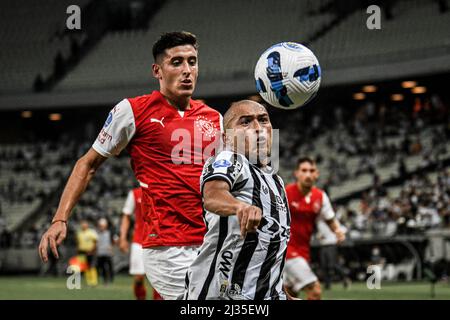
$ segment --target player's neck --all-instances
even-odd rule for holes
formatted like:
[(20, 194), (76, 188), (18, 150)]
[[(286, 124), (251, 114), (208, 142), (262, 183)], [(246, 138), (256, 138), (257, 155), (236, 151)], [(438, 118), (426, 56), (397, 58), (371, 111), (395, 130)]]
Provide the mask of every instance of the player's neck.
[(165, 99), (168, 103), (179, 111), (183, 111), (191, 109), (190, 108), (190, 96), (184, 97), (172, 97), (162, 92), (161, 93)]
[(311, 191), (312, 187), (304, 187), (299, 183), (297, 183), (298, 190), (305, 196), (309, 194)]

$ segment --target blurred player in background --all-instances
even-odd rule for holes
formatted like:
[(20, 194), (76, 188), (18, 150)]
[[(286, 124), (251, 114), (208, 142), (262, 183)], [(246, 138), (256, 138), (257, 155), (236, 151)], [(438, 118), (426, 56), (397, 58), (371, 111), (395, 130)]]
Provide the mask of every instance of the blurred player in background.
[(306, 156), (298, 160), (295, 172), (296, 183), (288, 184), (286, 188), (290, 211), (292, 216), (291, 229), (291, 237), (287, 252), (287, 257), (284, 280), (286, 288), (293, 296), (297, 296), (301, 289), (305, 291), (308, 300), (317, 300), (321, 299), (321, 287), (317, 277), (311, 269), (309, 264), (310, 260), (310, 243), (315, 224), (319, 216), (324, 219), (331, 230), (336, 236), (338, 244), (345, 240), (345, 234), (341, 228), (333, 210), (329, 199), (325, 192), (315, 186), (319, 173), (315, 162)]
[(98, 230), (97, 253), (97, 269), (99, 273), (103, 279), (103, 284), (107, 285), (113, 282), (114, 278), (113, 261), (113, 256), (114, 236), (110, 230), (108, 222), (106, 218), (101, 218), (98, 222)]
[(82, 259), (86, 261), (87, 267), (86, 265), (85, 275), (88, 286), (96, 286), (98, 283), (98, 279), (97, 270), (95, 264), (95, 258), (97, 246), (98, 236), (97, 232), (93, 229), (89, 227), (89, 224), (87, 220), (83, 220), (80, 224), (80, 230), (77, 231), (77, 246), (78, 254)]
[(131, 157), (131, 166), (142, 189), (142, 208), (145, 222), (143, 236), (144, 265), (146, 274), (152, 286), (166, 299), (175, 299), (183, 295), (186, 271), (196, 256), (206, 230), (203, 219), (199, 180), (205, 160), (214, 154), (215, 148), (220, 137), (221, 125), (221, 116), (217, 111), (196, 100), (191, 99), (198, 78), (198, 63), (197, 40), (195, 36), (186, 32), (170, 32), (162, 35), (153, 47), (154, 62), (152, 66), (153, 76), (159, 81), (160, 89), (150, 94), (123, 100), (112, 109), (97, 139), (90, 150), (78, 160), (64, 190), (56, 213), (48, 230), (42, 237), (39, 252), (43, 261), (47, 262), (49, 245), (53, 254), (58, 257), (57, 247), (66, 238), (67, 222), (72, 210), (97, 170), (107, 158), (117, 155), (126, 147)]
[[(232, 300), (259, 300), (268, 299), (272, 300), (287, 299), (283, 289), (282, 274), (289, 237), (289, 228), (290, 220), (288, 206), (282, 179), (276, 174), (268, 174), (272, 139), (272, 128), (268, 113), (262, 105), (253, 101), (245, 100), (233, 104), (224, 116), (225, 138), (228, 147), (216, 156), (209, 159), (204, 167), (201, 183), (206, 222), (208, 230), (198, 256), (189, 269), (186, 283), (187, 287), (185, 298), (193, 300), (217, 299)], [(239, 144), (239, 138), (246, 143)], [(258, 160), (251, 163), (251, 159)]]
[[(338, 247), (337, 249), (338, 240), (336, 235), (329, 227), (323, 219), (318, 219), (316, 226), (317, 228), (317, 238), (320, 244), (319, 256), (320, 258), (320, 267), (323, 273), (325, 289), (330, 289), (333, 276), (336, 275), (343, 281), (344, 288), (348, 288), (351, 283), (349, 276), (349, 272), (340, 261), (338, 254)], [(343, 232), (347, 232), (344, 226), (340, 226)]]
[[(134, 276), (133, 291), (137, 300), (146, 300), (145, 273), (143, 257), (142, 240), (144, 221), (141, 208), (142, 198), (142, 190), (140, 187), (130, 190), (122, 210), (122, 216), (120, 228), (120, 234), (119, 245), (122, 252), (130, 252), (129, 274)], [(134, 217), (134, 224), (131, 248), (130, 250), (128, 239), (128, 232), (130, 228), (132, 214)], [(160, 295), (153, 289), (153, 300), (161, 300)]]

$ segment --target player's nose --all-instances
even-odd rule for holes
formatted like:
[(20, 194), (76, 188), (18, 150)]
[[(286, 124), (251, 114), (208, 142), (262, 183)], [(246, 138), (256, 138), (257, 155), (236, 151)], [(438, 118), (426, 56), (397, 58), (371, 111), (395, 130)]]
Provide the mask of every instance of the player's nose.
[(187, 61), (183, 63), (183, 70), (182, 68), (183, 75), (187, 75), (185, 74), (189, 75), (191, 72), (192, 71), (191, 68), (190, 64)]
[(251, 123), (251, 128), (257, 132), (255, 133), (259, 133), (263, 128), (257, 119), (254, 119)]

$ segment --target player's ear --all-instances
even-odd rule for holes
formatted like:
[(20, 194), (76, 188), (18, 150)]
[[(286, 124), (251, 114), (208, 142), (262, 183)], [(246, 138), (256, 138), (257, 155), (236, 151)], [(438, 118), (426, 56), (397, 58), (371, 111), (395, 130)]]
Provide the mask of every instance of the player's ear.
[(159, 65), (155, 63), (153, 63), (152, 66), (152, 73), (155, 78), (159, 80), (162, 79), (161, 73), (161, 69), (160, 65)]

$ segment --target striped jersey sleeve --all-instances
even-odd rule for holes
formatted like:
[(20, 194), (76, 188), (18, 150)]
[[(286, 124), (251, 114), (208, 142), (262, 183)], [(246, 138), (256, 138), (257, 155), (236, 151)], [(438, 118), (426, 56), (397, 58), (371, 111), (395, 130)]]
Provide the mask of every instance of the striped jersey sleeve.
[(233, 189), (234, 185), (239, 181), (243, 173), (243, 170), (245, 159), (242, 155), (237, 154), (230, 151), (221, 151), (217, 156), (209, 158), (205, 164), (204, 167), (200, 182), (202, 192), (205, 182), (212, 180), (222, 180), (228, 183), (230, 187), (230, 190)]

